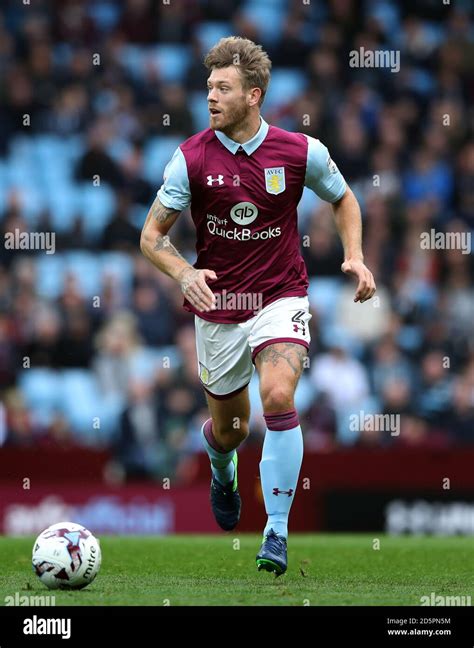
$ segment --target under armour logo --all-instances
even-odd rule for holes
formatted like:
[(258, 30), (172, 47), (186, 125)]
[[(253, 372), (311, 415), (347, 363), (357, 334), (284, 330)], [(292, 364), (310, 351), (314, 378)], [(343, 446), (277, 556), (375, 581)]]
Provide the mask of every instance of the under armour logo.
[(296, 333), (301, 331), (304, 336), (305, 334), (305, 324), (303, 319), (302, 319), (305, 314), (305, 311), (298, 311), (291, 319), (292, 322), (296, 322), (296, 324), (293, 324), (293, 331)]
[(208, 186), (212, 186), (214, 182), (218, 182), (220, 186), (221, 185), (224, 184), (224, 176), (219, 174), (217, 178), (213, 178), (212, 175), (208, 175), (207, 178), (207, 184)]
[(294, 491), (292, 490), (294, 489), (289, 489), (288, 491), (277, 489), (279, 488), (273, 488), (273, 495), (279, 496), (277, 495), (281, 494), (285, 494), (289, 496), (287, 497), (291, 497)]

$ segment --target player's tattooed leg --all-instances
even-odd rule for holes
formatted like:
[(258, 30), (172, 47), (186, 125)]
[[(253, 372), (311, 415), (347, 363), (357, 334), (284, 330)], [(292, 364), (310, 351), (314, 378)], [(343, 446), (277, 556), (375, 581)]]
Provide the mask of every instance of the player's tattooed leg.
[(267, 346), (258, 353), (256, 357), (256, 364), (258, 368), (264, 364), (269, 364), (275, 368), (283, 361), (299, 379), (304, 365), (304, 361), (307, 355), (307, 350), (303, 345), (295, 343), (278, 343)]
[(307, 355), (307, 350), (303, 345), (296, 343), (278, 343), (267, 346), (256, 355), (255, 361), (260, 380), (260, 392), (264, 413), (271, 413), (288, 411), (294, 409), (294, 395), (298, 381), (304, 368), (304, 362)]

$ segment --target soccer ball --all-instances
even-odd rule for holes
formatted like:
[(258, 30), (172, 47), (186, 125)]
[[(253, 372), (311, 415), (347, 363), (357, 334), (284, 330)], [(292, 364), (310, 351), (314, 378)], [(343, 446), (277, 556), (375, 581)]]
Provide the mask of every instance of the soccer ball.
[(101, 549), (98, 541), (91, 532), (81, 525), (70, 522), (60, 522), (49, 527), (38, 536), (33, 546), (32, 561), (33, 569), (43, 584), (50, 589), (82, 589), (92, 582), (96, 577), (101, 565)]

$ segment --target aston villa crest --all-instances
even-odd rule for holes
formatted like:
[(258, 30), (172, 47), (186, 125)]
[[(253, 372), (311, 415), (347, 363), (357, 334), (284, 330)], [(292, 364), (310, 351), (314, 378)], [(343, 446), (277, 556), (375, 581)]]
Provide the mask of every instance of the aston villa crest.
[(206, 385), (209, 381), (209, 371), (200, 361), (199, 364), (199, 376), (201, 381)]
[(286, 187), (285, 178), (285, 167), (276, 167), (272, 168), (264, 168), (265, 175), (266, 191), (271, 194), (277, 195), (285, 191)]

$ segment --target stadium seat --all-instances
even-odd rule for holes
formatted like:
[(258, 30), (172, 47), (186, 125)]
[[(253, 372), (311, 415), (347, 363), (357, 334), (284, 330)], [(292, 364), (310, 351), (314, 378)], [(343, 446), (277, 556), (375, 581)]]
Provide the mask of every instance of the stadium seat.
[(63, 138), (64, 151), (64, 155), (68, 160), (71, 166), (70, 168), (71, 172), (75, 166), (75, 164), (84, 152), (86, 147), (86, 139), (84, 135), (73, 135)]
[(145, 146), (143, 158), (144, 174), (145, 178), (150, 181), (153, 185), (161, 185), (164, 170), (166, 165), (170, 160), (177, 147), (182, 143), (182, 137), (170, 136), (155, 136), (147, 141)]
[(210, 21), (199, 23), (195, 28), (194, 35), (200, 42), (203, 55), (209, 51), (221, 38), (233, 35), (234, 31), (230, 22)]
[(87, 5), (87, 12), (101, 32), (110, 32), (116, 25), (119, 22), (121, 9), (120, 5), (112, 2), (95, 2)]
[(31, 229), (35, 227), (39, 216), (42, 211), (47, 205), (44, 193), (41, 189), (41, 185), (37, 184), (33, 179), (32, 185), (23, 179), (24, 170), (18, 170), (18, 182), (14, 183), (9, 183), (7, 178), (4, 185), (0, 179), (0, 205), (6, 205), (10, 192), (15, 192), (20, 196), (21, 210), (21, 214)]
[(71, 175), (71, 165), (66, 156), (62, 156), (53, 162), (44, 166), (38, 174), (38, 176), (45, 192), (51, 195), (59, 191), (64, 184), (72, 184)]
[(105, 252), (100, 255), (101, 277), (102, 285), (107, 277), (113, 277), (120, 287), (120, 292), (128, 300), (132, 290), (133, 270), (133, 261), (130, 255), (120, 252)]
[(119, 164), (132, 152), (132, 146), (130, 142), (125, 139), (118, 137), (112, 139), (107, 147), (107, 152), (110, 157)]
[(316, 278), (310, 278), (308, 290), (308, 294), (311, 307), (317, 311), (323, 326), (331, 326), (335, 315), (335, 311), (334, 307), (337, 300), (339, 292), (341, 288), (341, 280), (330, 277), (318, 277)]
[(355, 334), (350, 325), (339, 325), (331, 320), (331, 322), (323, 321), (321, 328), (321, 339), (324, 345), (329, 348), (335, 346), (345, 350), (347, 354), (356, 358), (360, 357), (363, 351), (363, 345), (360, 339)]
[(23, 207), (23, 215), (28, 221), (30, 225), (34, 224), (39, 213), (45, 206), (44, 192), (43, 188), (44, 184), (42, 174), (44, 169), (37, 164), (35, 144), (35, 138), (31, 136), (19, 135), (10, 142), (9, 152), (4, 169), (4, 174), (0, 181), (0, 185), (3, 184), (7, 193), (13, 189), (20, 194)]
[(164, 82), (171, 83), (184, 81), (190, 62), (191, 61), (189, 47), (182, 45), (158, 45), (150, 52), (150, 56), (159, 72), (159, 76)]
[(7, 163), (4, 163), (0, 158), (0, 204), (5, 205), (7, 197), (9, 187), (8, 174), (8, 167)]
[(121, 64), (132, 77), (139, 78), (143, 76), (144, 72), (144, 48), (136, 45), (127, 44), (120, 47), (118, 58)]
[(298, 205), (298, 224), (300, 231), (305, 231), (308, 222), (313, 212), (322, 202), (320, 198), (309, 188), (305, 187), (303, 191), (302, 197)]
[(99, 257), (91, 252), (80, 250), (75, 250), (64, 253), (64, 270), (66, 274), (72, 274), (75, 278), (82, 294), (87, 297), (92, 297), (101, 294), (101, 265)]
[(103, 183), (99, 186), (94, 186), (89, 183), (81, 183), (79, 191), (80, 210), (82, 215), (84, 231), (87, 236), (94, 239), (98, 237), (112, 217), (116, 206), (116, 195), (110, 186)]
[(145, 381), (151, 380), (158, 370), (163, 367), (163, 354), (159, 352), (157, 348), (143, 346), (134, 353), (130, 360), (130, 371), (132, 378)]
[(56, 253), (53, 255), (48, 255), (42, 254), (37, 256), (35, 260), (36, 264), (36, 290), (39, 297), (50, 299), (54, 299), (58, 298), (62, 291), (64, 283), (65, 269), (65, 261), (62, 253)]
[(170, 367), (175, 368), (181, 366), (182, 362), (181, 355), (176, 345), (168, 345), (154, 348), (153, 351), (155, 354), (155, 360), (158, 367), (159, 368), (163, 367), (165, 358), (169, 359), (169, 363)]
[[(340, 409), (336, 412), (336, 437), (338, 442), (343, 446), (352, 445), (357, 442), (360, 436), (361, 430), (357, 429), (360, 425), (355, 424), (354, 417), (365, 417), (365, 415), (373, 415), (378, 414), (383, 411), (382, 403), (374, 396), (368, 396), (356, 404)], [(387, 441), (390, 439), (390, 431), (383, 432)]]
[(45, 190), (48, 192), (46, 198), (46, 203), (51, 213), (52, 223), (54, 229), (60, 233), (70, 231), (81, 207), (80, 196), (77, 185), (67, 182), (61, 184), (60, 192), (54, 185), (45, 186)]
[(281, 68), (277, 68), (272, 71), (271, 79), (266, 96), (264, 105), (266, 109), (272, 108), (278, 105), (283, 105), (289, 103), (304, 91), (307, 85), (307, 79), (305, 75), (302, 71), (295, 69)]
[(31, 182), (35, 176), (35, 169), (31, 162), (24, 158), (15, 158), (9, 157), (6, 167), (6, 183), (10, 186), (22, 187)]
[(247, 0), (246, 4), (250, 5), (268, 7), (276, 7), (280, 10), (286, 9), (289, 0)]
[[(146, 219), (149, 207), (142, 204), (136, 203), (130, 206), (128, 214), (128, 218), (129, 222), (133, 224), (136, 228), (142, 229)], [(162, 182), (162, 177), (153, 183), (157, 192)]]
[(91, 371), (78, 369), (62, 370), (60, 387), (61, 401), (61, 410), (82, 442), (94, 444), (101, 440), (101, 416), (102, 412), (100, 391), (94, 375)]
[(33, 410), (36, 419), (44, 423), (48, 421), (52, 414), (60, 408), (61, 400), (61, 378), (59, 373), (53, 369), (45, 368), (31, 368), (20, 371), (18, 379), (18, 384), (24, 398), (27, 406)]
[(133, 77), (138, 78), (143, 77), (147, 68), (147, 63), (152, 63), (158, 71), (161, 79), (166, 82), (177, 82), (182, 81), (185, 77), (190, 60), (189, 50), (188, 46), (178, 45), (159, 45), (152, 47), (146, 47), (128, 44), (121, 47), (119, 55), (120, 62)]
[(67, 150), (67, 145), (61, 136), (52, 134), (44, 134), (38, 135), (34, 138), (34, 145), (36, 158), (36, 162), (40, 165), (39, 168), (47, 165), (54, 164), (57, 159), (64, 157)]
[(242, 15), (254, 24), (261, 38), (267, 42), (278, 42), (286, 14), (285, 7), (278, 3), (262, 2), (259, 0), (248, 0), (242, 9)]
[(198, 91), (190, 94), (189, 107), (192, 113), (193, 121), (195, 125), (196, 131), (200, 131), (209, 127), (209, 115), (207, 99), (207, 93)]
[(34, 151), (35, 147), (34, 138), (26, 135), (19, 134), (9, 142), (8, 155), (11, 163), (15, 160), (20, 160), (31, 161), (34, 155)]
[(373, 17), (382, 27), (387, 38), (392, 41), (399, 36), (400, 30), (400, 9), (392, 3), (384, 0), (370, 0), (370, 12)]

